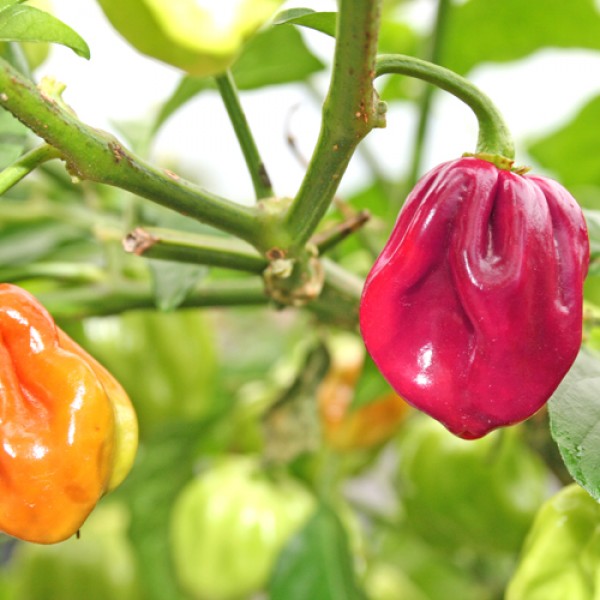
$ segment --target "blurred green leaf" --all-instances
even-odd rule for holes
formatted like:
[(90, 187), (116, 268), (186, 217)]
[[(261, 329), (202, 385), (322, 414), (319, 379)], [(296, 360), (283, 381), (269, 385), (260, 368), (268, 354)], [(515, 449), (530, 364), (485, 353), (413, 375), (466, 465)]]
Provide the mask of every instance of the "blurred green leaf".
[(130, 533), (137, 555), (146, 600), (180, 600), (184, 598), (178, 588), (170, 559), (168, 537), (172, 504), (182, 488), (192, 477), (199, 441), (210, 437), (211, 422), (187, 421), (165, 427), (142, 446), (134, 469), (116, 494), (129, 504), (132, 515)]
[(333, 12), (317, 12), (310, 9), (297, 8), (284, 11), (278, 14), (274, 21), (274, 25), (287, 24), (300, 25), (326, 34), (335, 38), (336, 28), (337, 13)]
[(27, 139), (28, 133), (28, 129), (18, 121), (9, 113), (5, 109), (0, 109), (0, 169), (4, 168), (17, 159), (23, 152)]
[(537, 140), (529, 145), (528, 151), (543, 167), (554, 172), (564, 185), (568, 187), (591, 185), (600, 187), (600, 154), (598, 150), (600, 143), (600, 131), (598, 127), (600, 120), (600, 96), (597, 96), (585, 105), (572, 121), (541, 139)]
[(157, 308), (162, 311), (170, 311), (179, 307), (185, 300), (194, 287), (206, 276), (208, 270), (205, 266), (160, 260), (149, 260), (150, 268), (151, 268), (153, 287)]
[(586, 350), (582, 350), (570, 371), (548, 403), (551, 433), (559, 448), (562, 457), (571, 476), (597, 500), (600, 500), (600, 396), (598, 392), (600, 388), (600, 362), (598, 355)]
[(350, 410), (354, 410), (378, 400), (392, 391), (391, 387), (383, 377), (369, 354), (366, 354), (365, 360), (362, 371), (357, 383)]
[(311, 598), (322, 600), (366, 600), (366, 597), (357, 585), (346, 533), (342, 524), (334, 512), (326, 506), (321, 506), (301, 531), (285, 547), (275, 567), (270, 584), (270, 600), (304, 600)]
[(596, 276), (600, 275), (600, 211), (594, 210), (584, 210), (584, 213), (587, 225), (590, 244), (590, 258), (589, 275)]
[[(241, 90), (249, 90), (267, 86), (302, 81), (312, 74), (323, 69), (324, 65), (307, 47), (298, 31), (291, 24), (267, 28), (250, 40), (232, 67), (232, 73), (237, 86)], [(153, 129), (157, 131), (173, 113), (198, 94), (208, 89), (214, 89), (214, 83), (212, 79), (192, 77), (187, 76), (182, 79), (174, 92), (161, 108)]]
[(273, 26), (250, 40), (245, 50), (239, 57), (232, 67), (232, 72), (239, 89), (248, 90), (268, 86), (301, 81), (324, 68), (323, 64), (309, 49), (304, 42), (300, 33), (291, 25)]
[[(423, 41), (420, 35), (408, 24), (390, 19), (382, 20), (379, 39), (379, 52), (387, 54), (402, 54), (414, 56), (418, 56), (422, 54)], [(418, 79), (396, 75), (385, 78), (385, 82), (380, 88), (380, 97), (385, 101), (413, 99), (417, 98), (425, 84)]]
[(42, 221), (26, 226), (13, 228), (2, 231), (0, 238), (0, 267), (4, 265), (8, 267), (46, 258), (69, 242), (78, 240), (81, 236), (81, 231), (70, 225), (48, 221)]
[(320, 430), (316, 399), (317, 389), (329, 367), (330, 361), (328, 352), (323, 344), (318, 344), (309, 350), (292, 384), (287, 388), (270, 408), (263, 418), (263, 424), (265, 432), (265, 456), (270, 460), (276, 462), (287, 462), (304, 453), (316, 450), (320, 444)]
[(0, 12), (0, 40), (5, 41), (34, 42), (42, 42), (57, 43), (70, 48), (78, 55), (90, 59), (90, 50), (83, 38), (67, 25), (52, 15), (28, 5), (11, 5)]
[(450, 15), (443, 55), (443, 65), (460, 73), (466, 73), (478, 64), (486, 62), (504, 62), (520, 59), (544, 47), (600, 49), (600, 13), (594, 0), (571, 0), (567, 6), (563, 0), (532, 0), (525, 2), (518, 0), (470, 0), (453, 7)]

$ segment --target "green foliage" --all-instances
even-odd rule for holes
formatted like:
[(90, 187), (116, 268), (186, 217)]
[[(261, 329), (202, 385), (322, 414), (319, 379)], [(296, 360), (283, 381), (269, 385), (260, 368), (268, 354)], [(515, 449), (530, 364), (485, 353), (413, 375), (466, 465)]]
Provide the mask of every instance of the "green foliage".
[(326, 600), (365, 600), (365, 595), (358, 586), (355, 579), (349, 545), (343, 526), (336, 514), (328, 506), (321, 506), (298, 534), (292, 538), (281, 554), (273, 573), (269, 587), (271, 600), (302, 600), (308, 597)]
[(78, 55), (90, 59), (90, 51), (88, 45), (77, 33), (64, 23), (48, 13), (31, 6), (25, 5), (20, 2), (7, 0), (0, 7), (0, 41), (37, 42), (45, 42), (61, 44), (70, 48)]
[(574, 366), (552, 398), (549, 404), (550, 421), (552, 433), (571, 476), (596, 499), (600, 501), (600, 428), (598, 424), (600, 420), (600, 407), (598, 403), (598, 386), (600, 382), (600, 365), (597, 355), (582, 351)]
[(466, 73), (480, 63), (513, 61), (527, 56), (543, 48), (579, 48), (600, 49), (600, 13), (594, 0), (571, 0), (567, 11), (562, 0), (533, 1), (524, 3), (517, 0), (469, 0), (451, 9), (443, 55), (443, 64), (460, 73)]
[(0, 168), (4, 168), (17, 159), (22, 154), (25, 147), (28, 136), (28, 129), (7, 112), (3, 110), (0, 113)]
[(303, 26), (326, 34), (335, 38), (336, 28), (336, 13), (326, 12), (318, 12), (308, 9), (289, 9), (278, 14), (273, 23), (280, 24), (286, 23)]
[[(600, 157), (598, 151), (598, 138), (596, 126), (600, 119), (600, 97), (595, 97), (586, 104), (570, 122), (564, 125), (559, 129), (530, 144), (528, 148), (529, 153), (545, 168), (556, 174), (564, 184), (575, 191), (584, 186), (593, 186), (600, 189)], [(600, 194), (597, 194), (596, 199), (589, 208), (600, 208)]]

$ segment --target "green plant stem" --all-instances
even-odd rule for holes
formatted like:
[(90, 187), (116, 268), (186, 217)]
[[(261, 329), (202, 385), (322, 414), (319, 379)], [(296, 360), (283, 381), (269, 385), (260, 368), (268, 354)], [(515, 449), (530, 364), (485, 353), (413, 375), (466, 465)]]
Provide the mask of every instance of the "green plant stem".
[(347, 238), (347, 237), (361, 228), (368, 222), (371, 217), (369, 211), (362, 210), (331, 228), (320, 232), (311, 238), (311, 243), (315, 245), (320, 255), (322, 255), (329, 250)]
[[(146, 283), (136, 283), (120, 281), (118, 286), (104, 285), (66, 288), (37, 294), (38, 298), (56, 319), (78, 319), (94, 316), (103, 316), (121, 313), (130, 310), (147, 309), (156, 310), (156, 299), (150, 285)], [(241, 280), (215, 281), (200, 286), (190, 294), (182, 304), (181, 308), (265, 305), (269, 300), (265, 294), (260, 278), (252, 278)]]
[(374, 69), (380, 16), (381, 0), (340, 0), (337, 26), (336, 47), (329, 91), (324, 103), (320, 134), (301, 186), (284, 219), (284, 227), (291, 239), (293, 248), (301, 248), (309, 240), (330, 204), (356, 147), (372, 128), (384, 125), (382, 109), (373, 88)]
[(7, 282), (16, 282), (33, 278), (45, 278), (73, 283), (98, 283), (106, 280), (106, 274), (104, 270), (94, 265), (89, 264), (60, 262), (48, 262), (46, 263), (33, 263), (6, 268), (1, 270), (2, 281)]
[[(430, 114), (433, 96), (435, 91), (435, 87), (429, 86), (425, 86), (421, 94), (419, 102), (419, 115), (414, 143), (411, 163), (409, 169), (406, 186), (409, 190), (413, 188), (417, 181), (420, 174), (426, 138), (430, 121)], [(436, 18), (432, 33), (431, 44), (427, 59), (434, 64), (440, 64), (449, 12), (451, 5), (450, 0), (438, 0), (438, 4)]]
[(123, 243), (125, 250), (148, 258), (220, 267), (260, 274), (267, 268), (268, 262), (255, 251), (253, 247), (239, 240), (226, 237), (193, 234), (186, 232), (152, 227), (136, 228), (127, 235)]
[(426, 61), (403, 55), (381, 55), (377, 58), (376, 69), (376, 77), (391, 73), (402, 74), (418, 78), (428, 82), (452, 94), (469, 106), (474, 112), (479, 124), (479, 134), (476, 153), (494, 155), (511, 160), (514, 158), (514, 147), (511, 135), (499, 111), (488, 97), (469, 81), (450, 70)]
[(171, 172), (154, 168), (122, 146), (114, 136), (81, 123), (74, 114), (58, 100), (41, 91), (5, 61), (0, 59), (0, 105), (7, 110), (50, 145), (57, 149), (66, 163), (69, 172), (75, 179), (85, 179), (121, 188), (239, 237), (256, 246), (261, 246), (261, 233), (257, 225), (256, 211), (250, 207), (245, 207), (210, 193), (197, 186), (183, 180)]
[(239, 99), (237, 89), (231, 73), (227, 72), (215, 78), (217, 86), (238, 140), (250, 174), (257, 199), (267, 198), (273, 196), (272, 185), (264, 163), (260, 155)]
[(60, 157), (60, 152), (48, 144), (44, 144), (31, 150), (9, 165), (0, 172), (0, 194), (3, 194), (21, 180), (38, 166), (48, 161)]

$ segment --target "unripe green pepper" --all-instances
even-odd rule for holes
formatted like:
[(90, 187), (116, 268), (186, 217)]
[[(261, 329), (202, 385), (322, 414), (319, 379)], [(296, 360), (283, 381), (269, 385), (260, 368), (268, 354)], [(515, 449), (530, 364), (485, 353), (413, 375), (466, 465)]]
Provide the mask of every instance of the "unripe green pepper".
[(239, 457), (227, 458), (190, 482), (183, 490), (174, 505), (171, 523), (171, 546), (173, 562), (180, 585), (192, 598), (200, 600), (236, 600), (257, 592), (265, 585), (279, 553), (284, 545), (308, 518), (315, 505), (313, 497), (301, 484), (287, 476), (270, 476), (261, 470), (259, 463), (253, 457)]
[(276, 10), (283, 0), (241, 0), (222, 2), (209, 2), (197, 0), (114, 0), (98, 0), (100, 6), (115, 29), (133, 46), (142, 53), (179, 68), (194, 76), (205, 76), (218, 74), (227, 70), (236, 58), (242, 45)]
[(545, 503), (538, 513), (524, 545), (520, 562), (507, 590), (506, 600), (600, 600), (600, 505), (580, 486), (573, 484), (563, 489)]
[(135, 404), (142, 434), (147, 435), (170, 419), (204, 417), (212, 410), (218, 409), (218, 400), (213, 393), (216, 369), (216, 355), (211, 323), (205, 314), (197, 310), (185, 310), (176, 312), (134, 311), (119, 315), (86, 319), (83, 323), (71, 324), (67, 331), (82, 346), (110, 370), (124, 387)]
[(423, 417), (407, 422), (405, 432), (399, 440), (400, 459), (397, 482), (400, 497), (404, 507), (408, 524), (426, 540), (439, 547), (453, 549), (462, 544), (481, 551), (498, 550), (514, 552), (518, 550), (544, 497), (547, 483), (547, 472), (540, 459), (522, 442), (518, 428), (496, 432), (480, 440), (466, 441), (454, 436), (434, 420)]

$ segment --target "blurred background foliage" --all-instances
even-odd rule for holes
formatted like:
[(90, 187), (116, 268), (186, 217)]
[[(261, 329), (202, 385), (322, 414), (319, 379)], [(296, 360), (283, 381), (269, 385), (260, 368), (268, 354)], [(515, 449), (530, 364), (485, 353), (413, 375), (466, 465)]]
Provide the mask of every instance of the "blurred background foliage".
[[(104, 500), (83, 528), (80, 537), (54, 547), (31, 546), (5, 537), (1, 545), (0, 598), (10, 600), (135, 599), (156, 600), (336, 599), (405, 600), (500, 600), (517, 564), (524, 540), (541, 503), (570, 479), (549, 436), (545, 411), (525, 424), (471, 443), (457, 440), (438, 425), (412, 411), (389, 388), (366, 356), (356, 329), (343, 331), (308, 312), (265, 306), (194, 308), (194, 291), (205, 285), (242, 278), (225, 270), (146, 260), (123, 252), (120, 240), (134, 225), (154, 225), (203, 233), (206, 228), (120, 191), (70, 179), (59, 164), (50, 163), (0, 198), (0, 280), (16, 283), (38, 295), (61, 325), (121, 381), (137, 407), (141, 428), (140, 452), (133, 471), (122, 487)], [(600, 50), (600, 10), (594, 0), (530, 0), (431, 1), (433, 18), (426, 30), (404, 19), (411, 0), (385, 1), (379, 50), (386, 53), (406, 53), (430, 59), (466, 75), (485, 63), (513, 63), (547, 48)], [(372, 168), (369, 183), (350, 196), (338, 199), (322, 225), (324, 229), (367, 209), (371, 214), (370, 224), (331, 250), (329, 257), (358, 276), (364, 276), (384, 242), (404, 198), (419, 172), (431, 109), (431, 90), (412, 80), (398, 77), (382, 80), (379, 93), (391, 106), (410, 103), (418, 116), (411, 172), (398, 179), (383, 175), (376, 156), (362, 152)], [(586, 209), (592, 243), (592, 263), (586, 287), (586, 344), (591, 352), (600, 349), (600, 275), (597, 264), (600, 247), (600, 96), (591, 99), (570, 122), (562, 122), (541, 139), (519, 141), (529, 154), (518, 159), (551, 174), (568, 187)], [(294, 82), (315, 91), (313, 79), (329, 67), (306, 43), (307, 27), (288, 23), (267, 26), (247, 44), (231, 70), (242, 92)], [(195, 95), (215, 93), (211, 79), (185, 76), (152, 120), (120, 126), (122, 137), (141, 154), (147, 153), (159, 128)], [(181, 582), (193, 553), (174, 552), (175, 533), (207, 518), (207, 489), (219, 498), (221, 528), (197, 535), (196, 555), (213, 555), (213, 572)], [(0, 116), (0, 166), (7, 165), (35, 143), (21, 125), (4, 111)], [(219, 487), (198, 486), (196, 504), (183, 517), (178, 511), (180, 494), (199, 481), (216, 481)], [(249, 459), (254, 467), (223, 471), (223, 460)], [(258, 563), (267, 565), (259, 582), (252, 579)], [(316, 19), (326, 31), (333, 15), (320, 15)], [(15, 48), (5, 44), (4, 56), (15, 61)], [(286, 505), (299, 506), (297, 515), (286, 514)], [(569, 600), (593, 599), (590, 591)]]

